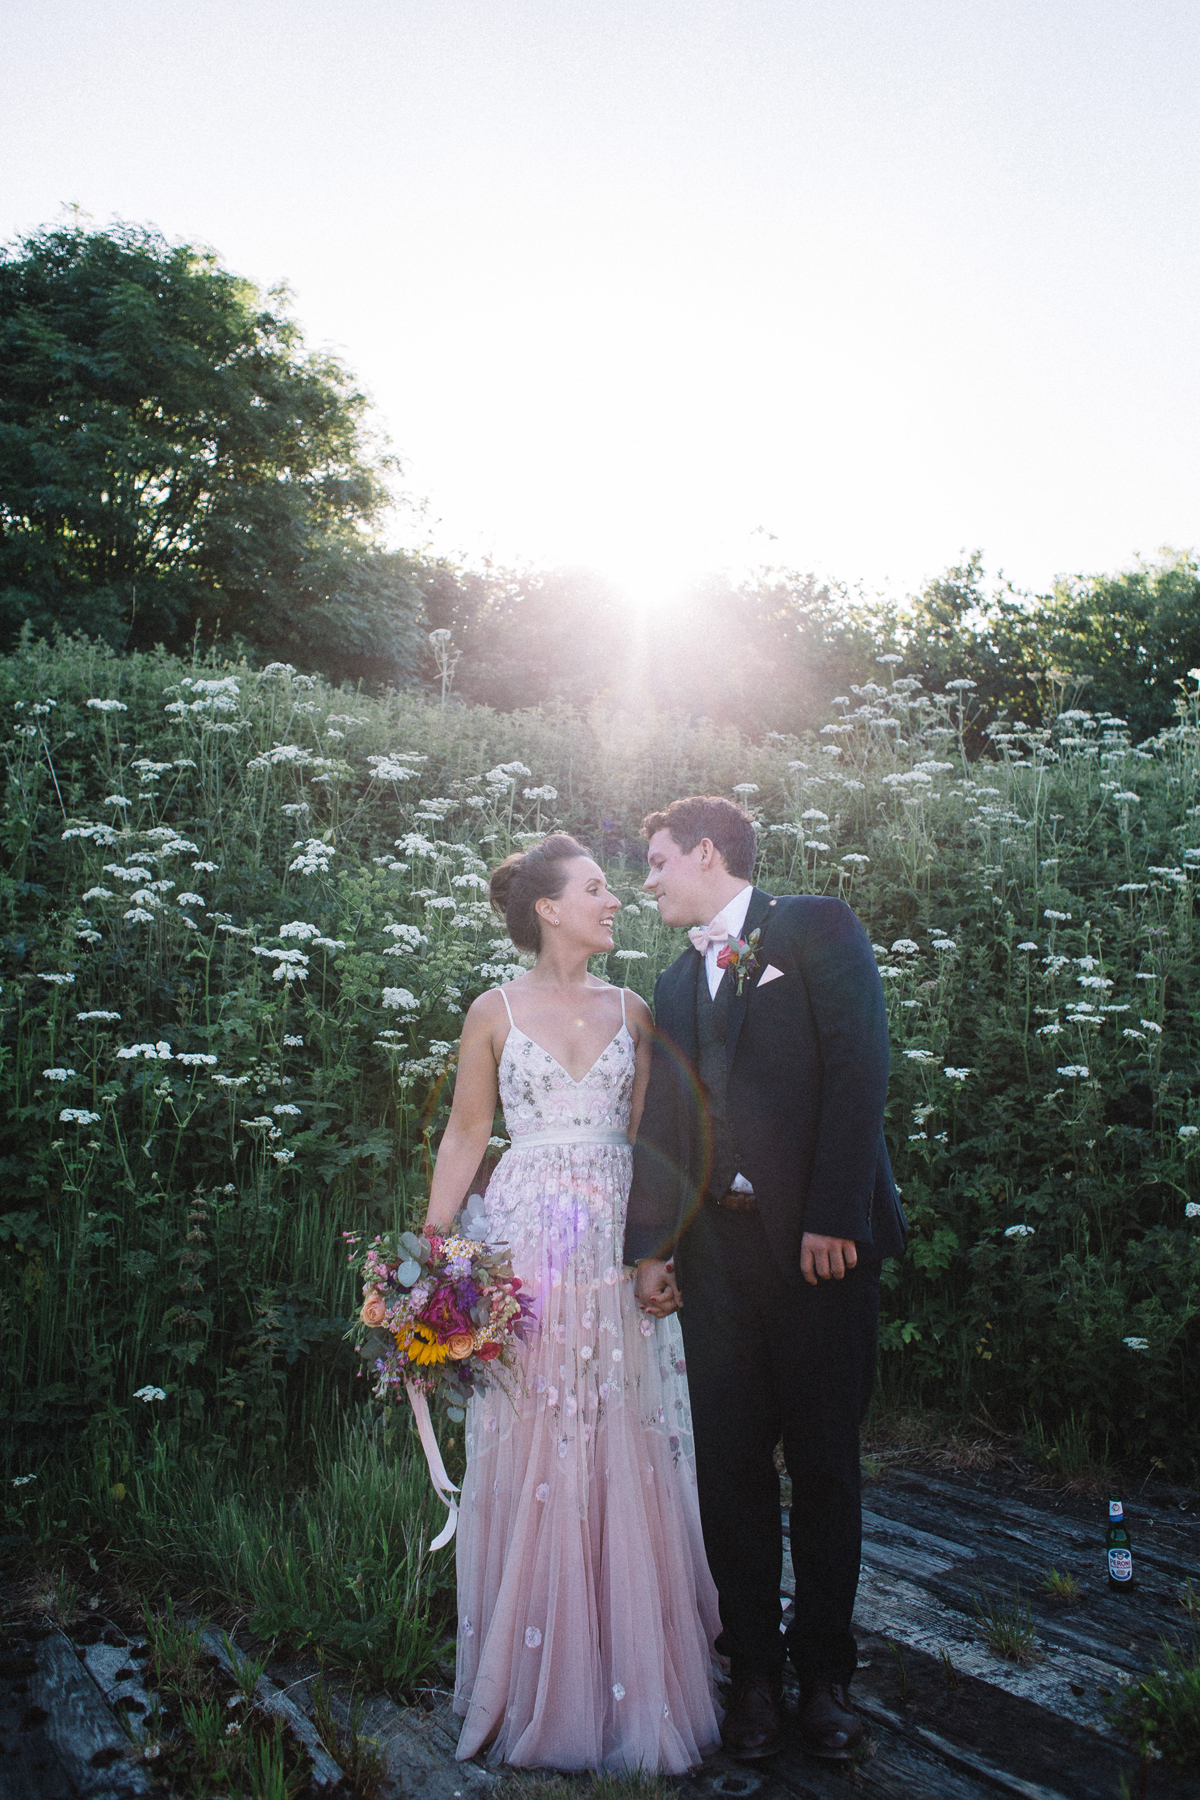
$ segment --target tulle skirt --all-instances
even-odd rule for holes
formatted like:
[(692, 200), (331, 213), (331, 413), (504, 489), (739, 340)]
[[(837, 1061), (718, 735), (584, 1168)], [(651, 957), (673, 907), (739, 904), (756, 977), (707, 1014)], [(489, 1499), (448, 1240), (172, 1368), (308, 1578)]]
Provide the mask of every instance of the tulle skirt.
[(631, 1156), (624, 1145), (573, 1144), (509, 1151), (488, 1188), (489, 1237), (510, 1242), (516, 1272), (535, 1297), (536, 1317), (509, 1392), (496, 1385), (470, 1403), (466, 1425), (467, 1464), (457, 1540), (458, 1644), (455, 1708), (465, 1719), (457, 1754), (520, 1766), (683, 1773), (720, 1742), (710, 1650), (720, 1627), (700, 1530), (682, 1341), (676, 1319), (653, 1321), (640, 1312), (620, 1256)]

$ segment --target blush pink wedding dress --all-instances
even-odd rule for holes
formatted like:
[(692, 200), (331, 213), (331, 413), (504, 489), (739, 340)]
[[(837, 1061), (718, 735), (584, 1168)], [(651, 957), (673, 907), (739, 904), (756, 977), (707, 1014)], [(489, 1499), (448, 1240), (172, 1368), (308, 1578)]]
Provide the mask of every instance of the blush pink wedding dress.
[(455, 1710), (465, 1718), (456, 1755), (526, 1767), (684, 1772), (720, 1743), (710, 1650), (720, 1626), (700, 1530), (682, 1340), (677, 1319), (653, 1320), (639, 1310), (621, 1252), (633, 1154), (626, 1140), (636, 1058), (622, 998), (622, 1028), (578, 1082), (511, 1019), (499, 1066), (499, 1088), (510, 1141), (485, 1194), (490, 1240), (510, 1245), (514, 1267), (536, 1304), (512, 1396), (494, 1384), (469, 1404), (465, 1432), (467, 1459), (457, 1540), (458, 1624)]

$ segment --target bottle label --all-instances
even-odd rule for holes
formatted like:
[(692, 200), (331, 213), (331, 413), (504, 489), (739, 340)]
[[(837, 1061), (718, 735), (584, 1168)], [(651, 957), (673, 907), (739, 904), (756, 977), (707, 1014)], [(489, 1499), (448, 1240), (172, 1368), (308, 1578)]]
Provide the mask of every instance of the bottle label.
[(1126, 1582), (1132, 1580), (1132, 1556), (1130, 1550), (1111, 1549), (1108, 1553), (1108, 1564), (1110, 1578), (1115, 1581)]
[(1109, 1519), (1115, 1521), (1123, 1520), (1123, 1506), (1121, 1501), (1117, 1500), (1110, 1500), (1109, 1505)]

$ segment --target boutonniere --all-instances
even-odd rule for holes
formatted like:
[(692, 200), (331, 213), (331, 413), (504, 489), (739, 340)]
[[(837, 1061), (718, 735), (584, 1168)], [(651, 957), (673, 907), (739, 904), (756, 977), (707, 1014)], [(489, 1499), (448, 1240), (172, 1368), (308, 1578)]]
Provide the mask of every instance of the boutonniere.
[(759, 968), (759, 943), (761, 932), (756, 928), (747, 940), (732, 938), (718, 954), (717, 961), (719, 969), (732, 969), (736, 985), (736, 994), (740, 996), (746, 979)]

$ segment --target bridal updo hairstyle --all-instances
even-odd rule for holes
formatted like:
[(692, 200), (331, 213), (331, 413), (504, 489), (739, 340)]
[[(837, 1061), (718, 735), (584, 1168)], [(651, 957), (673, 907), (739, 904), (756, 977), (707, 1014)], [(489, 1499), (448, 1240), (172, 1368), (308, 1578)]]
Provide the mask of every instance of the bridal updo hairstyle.
[(686, 855), (704, 838), (708, 838), (721, 856), (729, 875), (747, 880), (751, 879), (756, 853), (754, 821), (743, 809), (725, 798), (716, 796), (692, 796), (675, 800), (664, 810), (651, 813), (642, 821), (642, 836), (648, 840), (664, 828)]
[(536, 902), (542, 898), (557, 899), (565, 886), (567, 862), (589, 853), (568, 834), (554, 833), (525, 852), (511, 854), (491, 873), (489, 886), (491, 906), (504, 917), (509, 937), (520, 950), (536, 953), (541, 950), (541, 921), (535, 910)]

